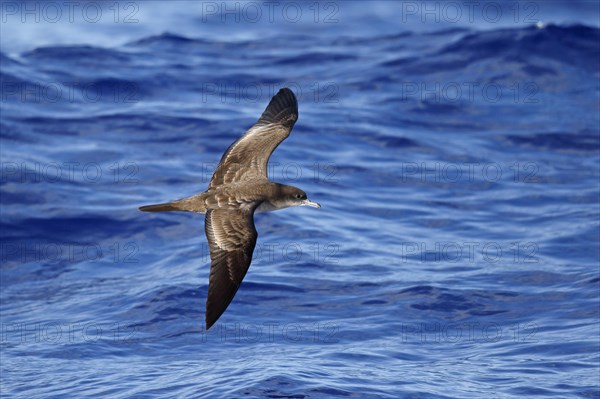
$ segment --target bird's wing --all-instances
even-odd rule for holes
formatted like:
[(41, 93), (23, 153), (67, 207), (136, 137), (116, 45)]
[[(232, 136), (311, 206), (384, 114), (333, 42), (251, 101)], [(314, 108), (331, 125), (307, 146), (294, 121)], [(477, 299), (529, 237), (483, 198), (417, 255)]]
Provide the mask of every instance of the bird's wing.
[(224, 184), (259, 178), (267, 178), (267, 165), (269, 157), (275, 149), (290, 133), (298, 117), (298, 107), (296, 98), (293, 92), (287, 88), (283, 88), (274, 96), (257, 122), (240, 138), (231, 145), (222, 157), (213, 175), (208, 189)]
[(206, 328), (209, 329), (219, 318), (223, 314), (235, 295), (250, 265), (258, 234), (255, 228), (253, 217), (254, 209), (219, 209), (207, 210), (205, 218), (205, 231), (209, 243), (211, 263), (208, 295), (206, 306)]

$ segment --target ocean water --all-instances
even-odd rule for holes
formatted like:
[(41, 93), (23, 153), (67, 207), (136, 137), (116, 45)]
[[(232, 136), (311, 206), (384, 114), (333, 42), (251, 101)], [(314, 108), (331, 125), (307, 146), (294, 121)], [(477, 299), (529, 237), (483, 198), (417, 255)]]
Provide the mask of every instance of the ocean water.
[[(596, 2), (481, 3), (471, 17), (464, 3), (378, 2), (293, 2), (271, 5), (260, 2), (84, 3), (73, 7), (62, 3), (2, 2), (1, 95), (1, 398), (600, 398), (599, 286), (600, 34)], [(209, 261), (202, 215), (179, 213), (143, 214), (136, 207), (203, 192), (224, 149), (254, 123), (274, 93), (285, 85), (297, 93), (300, 116), (292, 134), (271, 157), (271, 179), (303, 188), (322, 209), (296, 208), (255, 216), (259, 239), (250, 270), (229, 309), (207, 333), (204, 328), (204, 308), (208, 285)]]

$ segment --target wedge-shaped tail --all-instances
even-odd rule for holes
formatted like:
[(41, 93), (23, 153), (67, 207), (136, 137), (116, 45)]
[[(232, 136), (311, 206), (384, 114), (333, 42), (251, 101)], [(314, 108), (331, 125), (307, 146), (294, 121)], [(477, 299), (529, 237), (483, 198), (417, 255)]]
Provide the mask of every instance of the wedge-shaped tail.
[(177, 211), (181, 211), (181, 209), (171, 202), (166, 203), (156, 204), (151, 205), (143, 206), (139, 208), (140, 211), (149, 212), (160, 212)]
[(144, 206), (139, 208), (140, 211), (149, 212), (159, 212), (182, 211), (201, 213), (206, 212), (206, 205), (205, 200), (208, 194), (206, 193), (202, 193), (193, 196), (169, 202)]

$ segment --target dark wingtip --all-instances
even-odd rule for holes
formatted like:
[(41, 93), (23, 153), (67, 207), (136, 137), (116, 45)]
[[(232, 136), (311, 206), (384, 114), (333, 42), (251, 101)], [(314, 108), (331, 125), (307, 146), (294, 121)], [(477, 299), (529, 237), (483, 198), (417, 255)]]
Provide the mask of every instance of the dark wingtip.
[(298, 116), (298, 105), (296, 97), (292, 90), (288, 88), (281, 88), (278, 92), (271, 100), (258, 121), (259, 124), (280, 124), (291, 128), (297, 120)]
[(209, 320), (207, 316), (206, 321), (206, 331), (207, 331), (215, 324), (216, 320)]
[(214, 309), (207, 307), (205, 316), (206, 330), (207, 331), (217, 322), (224, 312), (227, 307), (226, 307), (219, 312)]
[[(205, 318), (206, 330), (207, 331), (215, 324), (224, 312), (227, 306), (218, 310), (216, 308), (213, 303), (209, 302), (209, 299), (207, 298)], [(210, 287), (209, 289), (209, 298), (210, 296)]]

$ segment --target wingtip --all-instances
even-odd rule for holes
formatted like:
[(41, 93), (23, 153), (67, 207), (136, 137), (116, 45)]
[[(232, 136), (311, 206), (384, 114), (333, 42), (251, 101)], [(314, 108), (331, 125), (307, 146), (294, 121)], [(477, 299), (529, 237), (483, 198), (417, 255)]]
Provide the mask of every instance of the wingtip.
[(285, 95), (288, 96), (292, 95), (295, 99), (295, 95), (293, 91), (288, 87), (282, 87), (275, 96)]
[(209, 322), (207, 319), (206, 324), (206, 331), (208, 331), (214, 324), (214, 322), (210, 323)]
[(286, 87), (279, 90), (272, 98), (259, 120), (259, 123), (269, 124), (274, 123), (282, 124), (282, 125), (290, 127), (297, 121), (298, 115), (298, 105), (296, 97), (292, 90)]
[(295, 93), (291, 89), (287, 87), (283, 87), (275, 94), (271, 100), (272, 103), (274, 100), (279, 101), (285, 106), (293, 108), (297, 112), (297, 99)]
[[(207, 297), (205, 319), (205, 323), (206, 331), (207, 331), (217, 322), (224, 312), (226, 308), (224, 309), (219, 313), (215, 308), (214, 303), (211, 303)], [(209, 291), (209, 295), (210, 297), (210, 293)]]
[(211, 314), (210, 315), (208, 311), (207, 312), (205, 319), (205, 323), (206, 331), (207, 331), (217, 322), (220, 317), (220, 314), (219, 316), (215, 318), (214, 315)]

